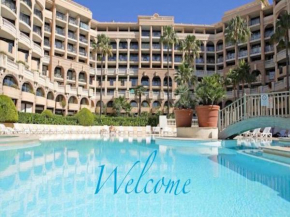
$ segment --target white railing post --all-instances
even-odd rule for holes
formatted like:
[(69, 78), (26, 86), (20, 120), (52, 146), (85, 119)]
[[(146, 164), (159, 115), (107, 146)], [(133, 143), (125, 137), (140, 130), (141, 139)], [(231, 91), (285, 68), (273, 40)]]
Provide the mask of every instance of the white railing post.
[(241, 120), (244, 119), (247, 119), (247, 98), (246, 94), (244, 94), (243, 99), (244, 109), (243, 114), (244, 118), (242, 116)]

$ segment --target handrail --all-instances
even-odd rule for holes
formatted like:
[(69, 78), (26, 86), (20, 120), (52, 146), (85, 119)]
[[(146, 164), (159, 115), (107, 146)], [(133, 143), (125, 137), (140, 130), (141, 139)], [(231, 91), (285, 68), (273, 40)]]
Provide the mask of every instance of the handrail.
[(229, 126), (243, 120), (250, 118), (262, 116), (279, 116), (281, 117), (290, 116), (290, 91), (284, 91), (280, 92), (267, 93), (269, 98), (271, 99), (271, 104), (267, 107), (261, 105), (261, 94), (251, 94), (245, 95), (224, 108), (219, 112), (219, 132), (225, 129)]

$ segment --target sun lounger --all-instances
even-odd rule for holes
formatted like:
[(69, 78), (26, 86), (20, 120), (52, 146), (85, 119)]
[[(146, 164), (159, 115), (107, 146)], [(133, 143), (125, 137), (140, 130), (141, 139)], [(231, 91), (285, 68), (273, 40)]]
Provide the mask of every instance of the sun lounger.
[(261, 134), (262, 138), (263, 137), (271, 138), (272, 137), (271, 128), (272, 127), (266, 127)]
[(151, 127), (152, 126), (148, 125), (146, 127), (146, 134), (152, 134)]

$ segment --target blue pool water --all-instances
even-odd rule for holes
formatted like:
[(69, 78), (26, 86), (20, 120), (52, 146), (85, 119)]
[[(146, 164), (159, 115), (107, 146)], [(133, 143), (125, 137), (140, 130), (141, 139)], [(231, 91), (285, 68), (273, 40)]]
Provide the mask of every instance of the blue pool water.
[[(166, 216), (203, 216), (221, 216), (225, 217), (244, 216), (274, 216), (281, 217), (290, 216), (290, 167), (286, 164), (277, 163), (260, 158), (256, 155), (252, 156), (243, 152), (248, 147), (238, 146), (236, 141), (225, 141), (221, 142), (222, 147), (215, 147), (216, 143), (200, 144), (203, 142), (158, 141), (148, 140), (131, 141), (114, 139), (104, 140), (62, 141), (49, 141), (43, 142), (38, 146), (24, 146), (20, 148), (0, 150), (0, 217), (40, 217), (45, 216), (66, 217), (103, 216), (107, 217)], [(155, 161), (143, 180), (151, 179), (158, 180), (163, 177), (174, 180), (180, 179), (183, 183), (188, 179), (192, 179), (188, 188), (190, 193), (177, 195), (165, 193), (161, 191), (157, 194), (124, 194), (125, 185), (122, 185), (118, 194), (113, 195), (113, 179), (109, 179), (98, 195), (94, 194), (101, 169), (99, 165), (105, 165), (105, 170), (103, 175), (108, 176), (117, 165), (118, 167), (118, 179), (122, 178), (136, 161), (140, 160), (141, 164), (132, 170), (128, 178), (137, 179), (149, 155), (156, 150), (157, 154)]]

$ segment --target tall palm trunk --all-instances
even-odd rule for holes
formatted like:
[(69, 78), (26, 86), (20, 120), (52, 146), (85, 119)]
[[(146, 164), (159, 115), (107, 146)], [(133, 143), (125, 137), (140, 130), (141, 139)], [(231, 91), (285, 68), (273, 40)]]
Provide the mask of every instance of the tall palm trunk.
[[(238, 65), (238, 42), (236, 42), (235, 47), (235, 65)], [(238, 83), (237, 88), (237, 98), (239, 98), (240, 83)]]
[(102, 56), (101, 65), (101, 77), (100, 84), (101, 88), (100, 93), (100, 114), (99, 114), (101, 118), (102, 112), (102, 103), (103, 105), (102, 101), (103, 89), (102, 91), (103, 76), (103, 58)]
[(139, 113), (138, 111), (140, 117), (141, 113), (141, 92), (139, 95)]
[(169, 119), (170, 106), (169, 97), (169, 44), (167, 44), (167, 115)]

